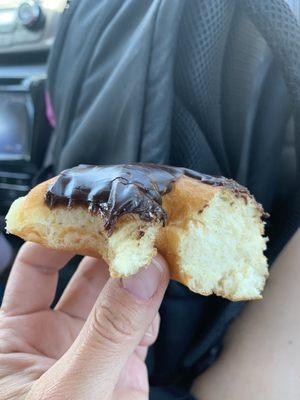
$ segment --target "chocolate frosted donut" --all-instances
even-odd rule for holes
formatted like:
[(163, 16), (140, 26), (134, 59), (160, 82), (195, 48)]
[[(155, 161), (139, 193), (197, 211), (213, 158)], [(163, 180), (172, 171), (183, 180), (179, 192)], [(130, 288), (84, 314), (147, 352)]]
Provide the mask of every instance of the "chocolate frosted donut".
[(62, 172), (54, 183), (48, 187), (45, 197), (46, 204), (51, 208), (62, 205), (69, 207), (80, 205), (88, 207), (89, 211), (93, 213), (100, 213), (105, 221), (105, 227), (111, 234), (118, 219), (124, 214), (133, 213), (138, 214), (141, 219), (147, 221), (156, 220), (166, 222), (167, 215), (162, 206), (162, 197), (172, 189), (172, 184), (182, 175), (188, 176), (213, 186), (223, 186), (234, 191), (238, 196), (249, 195), (248, 190), (232, 180), (221, 177), (214, 177), (186, 169), (152, 164), (132, 164), (130, 165), (102, 166), (82, 165)]
[(232, 180), (221, 177), (214, 177), (186, 169), (152, 164), (130, 164), (128, 165), (102, 166), (83, 165), (64, 171), (56, 177), (35, 187), (28, 195), (15, 201), (7, 216), (7, 230), (23, 238), (54, 248), (72, 251), (78, 254), (102, 257), (108, 262), (112, 276), (128, 276), (148, 264), (158, 250), (168, 261), (172, 278), (186, 284), (191, 290), (206, 295), (213, 293), (234, 300), (260, 298), (268, 274), (266, 259), (263, 254), (265, 247), (263, 210), (246, 189)]

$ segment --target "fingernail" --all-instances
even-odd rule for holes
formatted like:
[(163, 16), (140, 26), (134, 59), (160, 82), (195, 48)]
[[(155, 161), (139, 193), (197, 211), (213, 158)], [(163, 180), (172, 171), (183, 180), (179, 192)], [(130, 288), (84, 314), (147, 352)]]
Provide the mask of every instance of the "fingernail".
[(133, 295), (138, 298), (145, 301), (149, 300), (153, 297), (157, 290), (160, 284), (162, 277), (163, 272), (163, 268), (156, 257), (154, 257), (150, 265), (140, 270), (134, 275), (122, 279), (122, 284), (125, 289)]

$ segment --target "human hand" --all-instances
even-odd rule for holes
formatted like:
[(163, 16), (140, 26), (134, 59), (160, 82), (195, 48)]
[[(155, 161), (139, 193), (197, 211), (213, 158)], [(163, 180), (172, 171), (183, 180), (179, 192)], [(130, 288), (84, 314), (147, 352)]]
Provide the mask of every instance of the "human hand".
[(169, 278), (167, 266), (161, 256), (155, 257), (149, 267), (128, 278), (110, 280), (107, 265), (102, 261), (87, 257), (82, 260), (54, 310), (49, 309), (55, 295), (59, 270), (72, 258), (71, 254), (54, 251), (32, 243), (26, 243), (21, 249), (16, 259), (9, 278), (2, 305), (0, 319), (0, 400), (69, 400), (96, 399), (107, 400), (137, 400), (148, 399), (149, 386), (146, 366), (144, 362), (148, 347), (156, 340), (159, 326), (158, 310), (164, 294)]

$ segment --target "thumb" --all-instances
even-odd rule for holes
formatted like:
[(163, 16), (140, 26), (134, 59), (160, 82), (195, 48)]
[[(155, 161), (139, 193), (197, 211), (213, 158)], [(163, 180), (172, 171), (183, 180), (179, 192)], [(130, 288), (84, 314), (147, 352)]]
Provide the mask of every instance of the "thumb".
[(154, 257), (150, 265), (132, 276), (121, 279), (109, 279), (99, 296), (84, 326), (76, 340), (66, 353), (38, 380), (31, 390), (29, 399), (56, 399), (109, 398), (117, 383), (121, 372), (127, 361), (141, 341), (157, 313), (169, 280), (169, 274), (167, 264), (160, 255)]
[(163, 258), (159, 255), (152, 259), (151, 264), (134, 275), (126, 278), (109, 280), (99, 296), (87, 321), (77, 340), (74, 344), (76, 355), (76, 364), (85, 377), (90, 376), (106, 379), (113, 385), (117, 382), (120, 372), (128, 359), (143, 338), (158, 311), (169, 280), (168, 268)]

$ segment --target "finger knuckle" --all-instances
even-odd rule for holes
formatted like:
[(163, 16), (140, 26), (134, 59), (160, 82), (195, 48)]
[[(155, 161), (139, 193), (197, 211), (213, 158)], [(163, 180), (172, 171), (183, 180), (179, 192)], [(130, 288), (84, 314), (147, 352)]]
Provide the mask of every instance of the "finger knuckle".
[(124, 312), (116, 311), (115, 312), (114, 308), (104, 303), (100, 305), (99, 309), (94, 311), (94, 316), (93, 320), (94, 324), (93, 329), (98, 333), (99, 337), (103, 338), (115, 344), (119, 344), (131, 338), (136, 329), (136, 327), (132, 319), (127, 316)]

